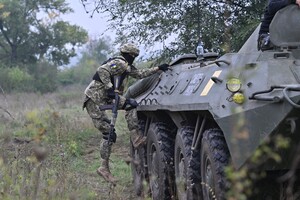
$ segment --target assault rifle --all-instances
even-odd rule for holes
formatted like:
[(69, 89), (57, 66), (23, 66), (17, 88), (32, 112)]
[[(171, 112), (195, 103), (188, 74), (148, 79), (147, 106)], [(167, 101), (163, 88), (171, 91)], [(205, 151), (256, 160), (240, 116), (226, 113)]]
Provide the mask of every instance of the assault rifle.
[(118, 113), (118, 107), (120, 99), (119, 94), (120, 93), (119, 91), (121, 76), (114, 76), (114, 103), (110, 105), (106, 105), (100, 106), (100, 110), (107, 110), (111, 109), (112, 111), (112, 117), (110, 123), (110, 129), (108, 137), (108, 143), (115, 142), (116, 138), (115, 131), (115, 125)]

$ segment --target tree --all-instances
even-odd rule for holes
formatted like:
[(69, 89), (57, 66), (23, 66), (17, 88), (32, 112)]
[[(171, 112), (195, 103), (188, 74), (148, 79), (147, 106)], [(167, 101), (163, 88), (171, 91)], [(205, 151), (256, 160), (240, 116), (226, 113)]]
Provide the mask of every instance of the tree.
[[(201, 33), (201, 37), (207, 49), (216, 48), (224, 52), (235, 51), (239, 48), (251, 31), (258, 25), (260, 17), (263, 12), (265, 1), (259, 0), (218, 0), (214, 1), (206, 0), (178, 0), (176, 1), (168, 0), (83, 0), (81, 1), (88, 13), (94, 15), (96, 11), (99, 12), (108, 13), (110, 17), (110, 28), (117, 31), (118, 40), (123, 40), (128, 38), (145, 44), (152, 45), (156, 42), (163, 43), (165, 47), (165, 53), (170, 56), (180, 53), (188, 53), (193, 52)], [(172, 42), (168, 44), (169, 38), (173, 38)], [(96, 5), (90, 8), (89, 5)]]
[[(0, 4), (0, 61), (11, 66), (20, 63), (24, 64), (35, 63), (38, 61), (48, 60), (54, 64), (61, 65), (69, 63), (69, 58), (76, 55), (74, 48), (85, 43), (87, 39), (87, 32), (83, 29), (75, 25), (71, 25), (67, 22), (59, 20), (59, 15), (72, 12), (71, 8), (66, 4), (65, 0), (2, 0)], [(46, 16), (43, 18), (40, 16)]]
[(113, 55), (114, 51), (111, 44), (111, 39), (108, 37), (97, 38), (90, 39), (81, 53), (82, 56), (78, 64), (70, 68), (63, 69), (59, 74), (58, 78), (61, 85), (80, 84), (87, 85), (91, 81), (94, 74), (97, 68), (106, 60)]
[(90, 59), (95, 61), (100, 64), (101, 63), (108, 59), (108, 56), (112, 54), (114, 49), (112, 47), (111, 40), (108, 36), (97, 39), (98, 38), (91, 38), (88, 42), (83, 52), (82, 53), (83, 55), (80, 62), (84, 62), (85, 60)]

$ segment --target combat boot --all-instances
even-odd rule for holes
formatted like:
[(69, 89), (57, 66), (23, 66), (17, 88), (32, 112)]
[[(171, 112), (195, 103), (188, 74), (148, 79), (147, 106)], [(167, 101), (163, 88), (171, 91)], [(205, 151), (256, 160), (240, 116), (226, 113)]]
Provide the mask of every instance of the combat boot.
[(140, 134), (139, 133), (137, 130), (132, 130), (131, 133), (131, 140), (134, 148), (137, 148), (145, 143), (147, 138), (144, 136)]
[(114, 185), (116, 184), (116, 180), (112, 174), (111, 173), (109, 169), (109, 161), (104, 159), (101, 159), (102, 166), (97, 169), (97, 173), (101, 176), (108, 182), (112, 183)]

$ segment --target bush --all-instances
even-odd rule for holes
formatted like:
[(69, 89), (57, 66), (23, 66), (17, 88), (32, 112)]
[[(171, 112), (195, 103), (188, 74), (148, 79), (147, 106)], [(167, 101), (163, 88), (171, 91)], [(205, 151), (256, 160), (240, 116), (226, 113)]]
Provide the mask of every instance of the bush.
[(52, 92), (57, 89), (57, 67), (46, 62), (41, 62), (36, 64), (28, 66), (18, 66), (12, 67), (0, 66), (0, 85), (2, 89), (6, 92), (39, 92), (43, 93)]
[(0, 85), (2, 88), (4, 90), (8, 92), (15, 91), (32, 91), (33, 89), (32, 82), (34, 78), (25, 70), (18, 67), (7, 68), (1, 67), (0, 68), (1, 71), (0, 76)]
[(95, 72), (98, 65), (100, 65), (93, 60), (89, 60), (85, 62), (78, 64), (78, 65), (71, 68), (67, 68), (60, 71), (60, 72), (58, 75), (58, 82), (63, 86), (65, 86), (75, 84), (80, 84), (87, 85), (92, 79), (93, 74), (94, 75)]
[(35, 90), (40, 92), (42, 93), (46, 93), (55, 91), (57, 88), (57, 71), (58, 71), (56, 66), (51, 64), (47, 62), (40, 62), (34, 65), (28, 66), (29, 69), (31, 74), (34, 76), (34, 80), (33, 83)]

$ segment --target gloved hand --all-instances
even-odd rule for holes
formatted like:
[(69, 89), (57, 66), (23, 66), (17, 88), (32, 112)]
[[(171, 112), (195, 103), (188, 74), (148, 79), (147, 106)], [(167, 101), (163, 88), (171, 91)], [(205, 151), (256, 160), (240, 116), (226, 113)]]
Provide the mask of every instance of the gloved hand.
[(270, 40), (270, 37), (268, 33), (261, 33), (263, 34), (259, 35), (257, 46), (258, 50), (264, 51), (267, 50), (271, 49), (272, 47)]
[[(115, 128), (114, 130), (111, 134), (110, 138), (110, 142), (111, 142), (115, 143), (117, 138), (117, 133), (116, 135)], [(109, 138), (109, 133), (105, 132), (104, 134), (103, 132), (103, 139), (108, 140)]]
[(128, 98), (125, 100), (124, 106), (123, 104), (123, 109), (128, 110), (130, 110), (135, 108), (139, 105), (138, 104), (135, 100), (136, 99)]
[(126, 103), (132, 107), (135, 108), (139, 105), (138, 104), (135, 99), (129, 98), (127, 99), (126, 99), (125, 103)]
[(106, 90), (106, 94), (108, 98), (113, 99), (115, 98), (115, 93), (113, 88), (108, 89)]
[(169, 64), (165, 64), (167, 63), (163, 64), (162, 64), (158, 66), (159, 70), (161, 70), (165, 72), (166, 71), (169, 69)]

